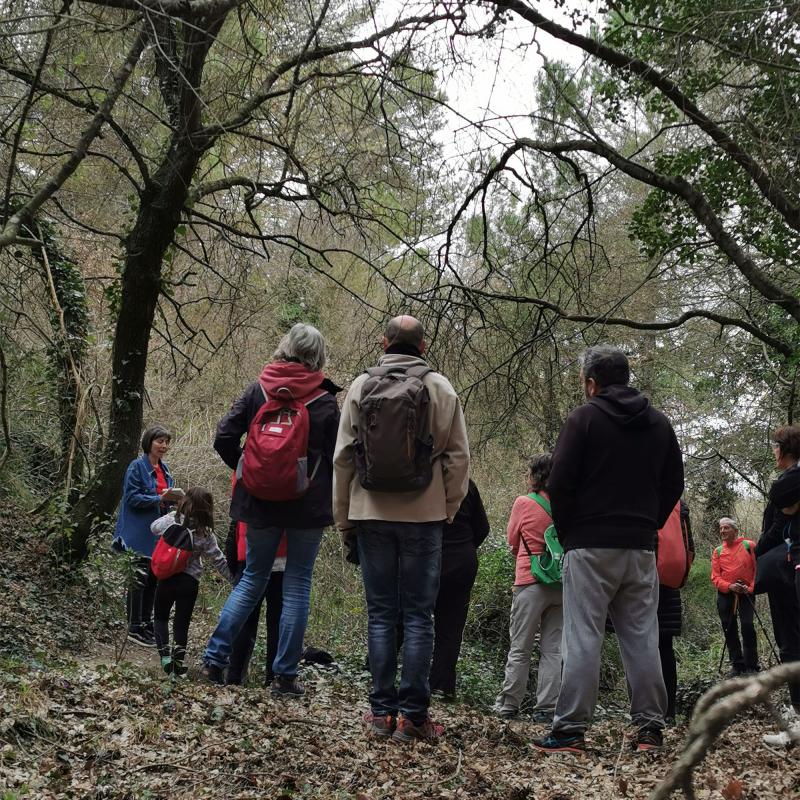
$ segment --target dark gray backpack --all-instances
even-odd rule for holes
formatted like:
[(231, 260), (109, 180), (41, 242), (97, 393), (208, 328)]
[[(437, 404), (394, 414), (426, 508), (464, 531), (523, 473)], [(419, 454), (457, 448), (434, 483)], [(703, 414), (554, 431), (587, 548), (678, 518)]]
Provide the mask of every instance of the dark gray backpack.
[(358, 424), (358, 436), (355, 446), (355, 459), (359, 480), (363, 488), (374, 491), (401, 492), (424, 489), (432, 481), (432, 458), (433, 444), (429, 422), (429, 393), (422, 380), (427, 373), (433, 371), (427, 365), (407, 367), (398, 366), (369, 368), (362, 388)]

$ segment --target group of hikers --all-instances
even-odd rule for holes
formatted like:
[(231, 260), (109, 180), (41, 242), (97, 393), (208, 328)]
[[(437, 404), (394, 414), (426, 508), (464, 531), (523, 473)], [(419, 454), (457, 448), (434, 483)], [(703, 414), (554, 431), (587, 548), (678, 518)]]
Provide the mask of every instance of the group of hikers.
[[(244, 682), (263, 604), (267, 605), (268, 679), (272, 694), (298, 697), (306, 692), (298, 676), (309, 612), (313, 568), (325, 527), (336, 525), (349, 560), (360, 565), (367, 607), (368, 661), (372, 682), (364, 724), (370, 736), (401, 742), (438, 740), (445, 728), (428, 714), (432, 692), (452, 699), (456, 690), (456, 667), (478, 564), (477, 549), (490, 531), (478, 488), (470, 478), (467, 429), (459, 398), (449, 381), (427, 364), (425, 334), (419, 321), (405, 314), (387, 322), (380, 362), (354, 379), (339, 410), (336, 395), (342, 390), (324, 375), (325, 339), (314, 326), (298, 322), (281, 340), (271, 360), (218, 424), (213, 447), (232, 471), (231, 528), (223, 555), (213, 532), (213, 497), (203, 488), (178, 489), (164, 460), (172, 434), (158, 425), (142, 434), (142, 455), (127, 468), (113, 546), (130, 553), (134, 569), (127, 593), (128, 636), (139, 644), (157, 647), (165, 673), (184, 676), (188, 631), (205, 557), (233, 586), (203, 655), (202, 679), (213, 684)], [(551, 728), (532, 743), (543, 752), (582, 752), (597, 702), (602, 641), (607, 629), (616, 634), (624, 667), (638, 752), (661, 747), (665, 721), (674, 718), (677, 673), (672, 640), (681, 630), (680, 588), (691, 564), (691, 533), (685, 504), (682, 454), (670, 421), (631, 385), (628, 359), (620, 349), (606, 345), (589, 348), (583, 355), (579, 377), (587, 400), (569, 414), (552, 453), (534, 455), (528, 462), (525, 493), (515, 501), (506, 532), (516, 563), (510, 624), (511, 641), (503, 684), (493, 710), (504, 719), (517, 716), (526, 693), (532, 652), (538, 635), (540, 654), (533, 720)], [(776, 465), (783, 472), (771, 491), (759, 545), (741, 537), (732, 518), (719, 521), (723, 542), (713, 553), (713, 580), (719, 592), (719, 612), (735, 673), (758, 669), (752, 615), (757, 566), (765, 565), (775, 638), (783, 661), (800, 660), (800, 620), (797, 589), (800, 426), (785, 426), (774, 433)], [(665, 577), (661, 565), (669, 549), (668, 530), (676, 530), (685, 561), (677, 579)], [(792, 684), (790, 714), (800, 713), (800, 686)], [(770, 743), (789, 743), (789, 735), (781, 732)], [(741, 620), (744, 650), (739, 642), (736, 619)]]

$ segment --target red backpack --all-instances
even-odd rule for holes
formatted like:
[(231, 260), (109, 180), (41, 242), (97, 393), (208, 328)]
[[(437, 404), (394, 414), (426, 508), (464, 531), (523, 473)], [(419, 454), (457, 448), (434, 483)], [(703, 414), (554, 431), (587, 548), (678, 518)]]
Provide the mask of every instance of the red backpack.
[(657, 554), (657, 568), (659, 583), (670, 588), (680, 588), (684, 586), (693, 561), (693, 553), (690, 547), (688, 529), (683, 523), (680, 500), (673, 509), (664, 526), (658, 531)]
[(261, 386), (265, 401), (250, 424), (241, 464), (241, 480), (248, 493), (261, 500), (274, 501), (285, 501), (297, 499), (307, 491), (321, 462), (321, 456), (309, 476), (307, 456), (310, 420), (307, 406), (324, 395), (324, 391), (304, 402), (295, 399), (289, 389), (283, 387), (271, 398)]
[(163, 580), (184, 571), (192, 554), (193, 544), (191, 531), (185, 526), (174, 522), (159, 538), (155, 546), (151, 559), (151, 570), (158, 580)]

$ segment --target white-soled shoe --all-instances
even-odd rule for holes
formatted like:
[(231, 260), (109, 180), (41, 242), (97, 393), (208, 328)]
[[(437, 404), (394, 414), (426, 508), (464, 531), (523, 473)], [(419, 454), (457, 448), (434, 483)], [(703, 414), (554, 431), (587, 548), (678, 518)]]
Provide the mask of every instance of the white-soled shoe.
[(773, 747), (787, 747), (800, 740), (800, 721), (789, 726), (789, 732), (784, 731), (774, 734), (769, 734), (762, 736), (762, 741), (767, 745)]

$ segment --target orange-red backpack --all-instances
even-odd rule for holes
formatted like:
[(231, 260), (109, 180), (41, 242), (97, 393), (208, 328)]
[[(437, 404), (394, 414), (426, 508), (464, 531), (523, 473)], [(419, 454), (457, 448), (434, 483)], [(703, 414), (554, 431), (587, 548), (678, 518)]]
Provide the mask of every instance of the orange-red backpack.
[(664, 526), (658, 531), (657, 554), (657, 568), (659, 583), (670, 588), (680, 588), (685, 585), (693, 560), (694, 555), (690, 545), (688, 526), (681, 513), (681, 505), (680, 500), (673, 509)]

